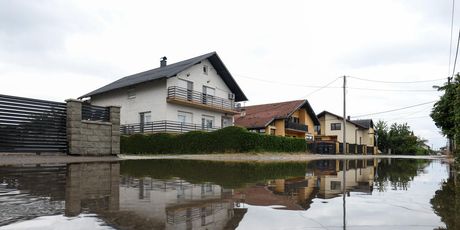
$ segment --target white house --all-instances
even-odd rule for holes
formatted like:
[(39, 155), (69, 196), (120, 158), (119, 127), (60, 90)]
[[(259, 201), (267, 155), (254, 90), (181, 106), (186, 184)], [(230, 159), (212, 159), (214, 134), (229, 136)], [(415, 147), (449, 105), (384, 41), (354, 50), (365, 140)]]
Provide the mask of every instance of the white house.
[(167, 65), (165, 56), (163, 57), (158, 68), (139, 73), (125, 77), (84, 95), (79, 98), (90, 98), (91, 104), (103, 106), (116, 105), (121, 106), (121, 120), (122, 130), (129, 132), (184, 132), (194, 130), (214, 130), (219, 128), (233, 125), (233, 115), (237, 113), (234, 102), (247, 101), (246, 97), (215, 51), (213, 52), (172, 64)]

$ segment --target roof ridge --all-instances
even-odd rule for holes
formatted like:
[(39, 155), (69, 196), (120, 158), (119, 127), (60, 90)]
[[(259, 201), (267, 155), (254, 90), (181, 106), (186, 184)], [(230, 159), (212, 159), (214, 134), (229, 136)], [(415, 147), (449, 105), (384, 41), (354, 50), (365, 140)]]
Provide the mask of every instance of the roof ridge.
[(281, 102), (277, 102), (262, 104), (253, 105), (247, 106), (242, 107), (244, 108), (250, 107), (263, 106), (277, 104), (287, 103), (294, 102), (306, 101), (308, 99), (302, 99), (298, 100), (286, 101)]

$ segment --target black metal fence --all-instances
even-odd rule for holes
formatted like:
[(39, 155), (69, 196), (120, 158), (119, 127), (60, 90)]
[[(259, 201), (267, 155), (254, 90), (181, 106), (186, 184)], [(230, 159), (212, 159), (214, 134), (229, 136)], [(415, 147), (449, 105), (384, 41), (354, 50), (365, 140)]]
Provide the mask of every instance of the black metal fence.
[(235, 110), (234, 104), (235, 106), (234, 100), (226, 99), (207, 94), (201, 92), (190, 90), (180, 87), (174, 86), (168, 87), (168, 99), (174, 99), (184, 101), (188, 101), (197, 104), (201, 104), (216, 108), (227, 110)]
[(336, 146), (335, 142), (314, 142), (310, 143), (307, 143), (307, 147), (311, 152), (319, 154), (336, 154)]
[(220, 127), (212, 126), (214, 127), (208, 127), (204, 125), (198, 124), (186, 123), (175, 121), (161, 120), (163, 121), (157, 121), (144, 123), (140, 123), (121, 125), (120, 128), (121, 134), (125, 135), (141, 133), (183, 133), (191, 131), (214, 131), (220, 129)]
[(92, 105), (83, 102), (82, 107), (82, 120), (96, 121), (109, 122), (110, 120), (110, 112), (108, 107), (104, 107)]
[(0, 95), (0, 152), (67, 152), (68, 147), (67, 143), (66, 126), (66, 104), (56, 102), (26, 98), (4, 95)]

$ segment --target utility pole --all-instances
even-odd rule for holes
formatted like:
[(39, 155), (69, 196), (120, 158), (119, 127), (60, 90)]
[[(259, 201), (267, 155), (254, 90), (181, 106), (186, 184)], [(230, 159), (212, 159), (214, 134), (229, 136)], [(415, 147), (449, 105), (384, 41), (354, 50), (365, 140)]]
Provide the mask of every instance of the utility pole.
[(343, 76), (343, 154), (346, 154), (346, 76)]

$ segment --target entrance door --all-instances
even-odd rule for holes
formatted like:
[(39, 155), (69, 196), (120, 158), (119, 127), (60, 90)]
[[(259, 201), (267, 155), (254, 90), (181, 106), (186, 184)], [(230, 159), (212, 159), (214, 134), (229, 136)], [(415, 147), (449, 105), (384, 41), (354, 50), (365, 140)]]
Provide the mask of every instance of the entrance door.
[[(193, 99), (193, 82), (180, 79), (179, 82), (179, 88), (180, 86), (179, 92), (183, 91), (181, 90), (186, 90), (186, 98), (188, 101), (192, 101)], [(182, 96), (182, 93), (179, 94)]]
[(211, 104), (212, 106), (214, 99), (215, 93), (215, 89), (207, 86), (203, 86), (203, 104)]

